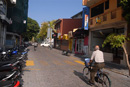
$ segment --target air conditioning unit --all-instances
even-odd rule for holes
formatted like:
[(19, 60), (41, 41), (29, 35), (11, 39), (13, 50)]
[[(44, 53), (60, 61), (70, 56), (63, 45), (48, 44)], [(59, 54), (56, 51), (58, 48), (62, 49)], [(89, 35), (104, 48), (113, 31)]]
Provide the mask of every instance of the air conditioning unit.
[(10, 0), (12, 4), (16, 4), (16, 0)]

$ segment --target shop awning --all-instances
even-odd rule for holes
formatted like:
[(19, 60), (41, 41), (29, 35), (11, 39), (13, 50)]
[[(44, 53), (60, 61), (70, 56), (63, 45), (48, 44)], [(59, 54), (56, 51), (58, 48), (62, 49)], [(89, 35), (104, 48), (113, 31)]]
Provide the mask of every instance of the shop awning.
[(72, 30), (74, 31), (72, 32), (74, 32), (79, 29), (77, 28), (76, 28)]
[(88, 35), (88, 30), (81, 29), (77, 29), (74, 33), (73, 31), (73, 38), (77, 38), (78, 37), (83, 38)]

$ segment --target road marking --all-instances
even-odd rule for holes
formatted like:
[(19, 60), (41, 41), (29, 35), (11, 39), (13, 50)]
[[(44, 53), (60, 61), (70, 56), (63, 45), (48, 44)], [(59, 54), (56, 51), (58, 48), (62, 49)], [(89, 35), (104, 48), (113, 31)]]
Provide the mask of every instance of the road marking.
[(26, 71), (27, 70), (39, 70), (41, 69), (30, 68), (26, 69), (22, 69)]
[(82, 64), (80, 65), (85, 65), (84, 62), (80, 61), (74, 61), (77, 63)]
[(43, 65), (50, 65), (45, 61), (41, 61), (39, 62)]
[(68, 61), (63, 61), (66, 63), (70, 65), (77, 65), (75, 63)]
[(30, 60), (27, 60), (26, 62), (26, 66), (34, 66), (34, 61)]

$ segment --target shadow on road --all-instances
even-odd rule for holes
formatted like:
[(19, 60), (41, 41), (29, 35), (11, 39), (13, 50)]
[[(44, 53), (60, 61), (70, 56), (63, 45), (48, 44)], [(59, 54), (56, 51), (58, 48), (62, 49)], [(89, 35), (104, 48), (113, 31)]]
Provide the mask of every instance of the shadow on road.
[[(73, 73), (77, 76), (88, 85), (90, 85), (89, 81), (90, 79), (86, 77), (83, 76), (83, 73), (79, 72), (75, 70), (74, 71)], [(97, 85), (93, 85), (92, 87), (99, 87)]]
[(89, 85), (89, 81), (88, 83), (89, 80), (86, 76), (86, 78), (82, 75), (84, 74), (75, 70), (74, 71), (73, 73), (77, 76), (83, 81), (87, 84)]

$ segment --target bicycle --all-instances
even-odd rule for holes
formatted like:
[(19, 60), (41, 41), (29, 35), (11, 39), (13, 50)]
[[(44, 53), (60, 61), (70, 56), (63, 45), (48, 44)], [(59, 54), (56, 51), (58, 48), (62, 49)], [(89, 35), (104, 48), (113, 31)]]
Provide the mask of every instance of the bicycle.
[[(98, 70), (96, 75), (95, 78), (95, 82), (96, 82), (98, 87), (111, 87), (111, 81), (106, 73), (101, 70)], [(85, 67), (83, 69), (83, 75), (86, 80), (86, 76), (87, 77), (89, 78), (90, 77), (89, 74), (92, 67), (89, 65), (88, 66), (88, 62), (91, 60), (89, 58), (85, 59)]]

